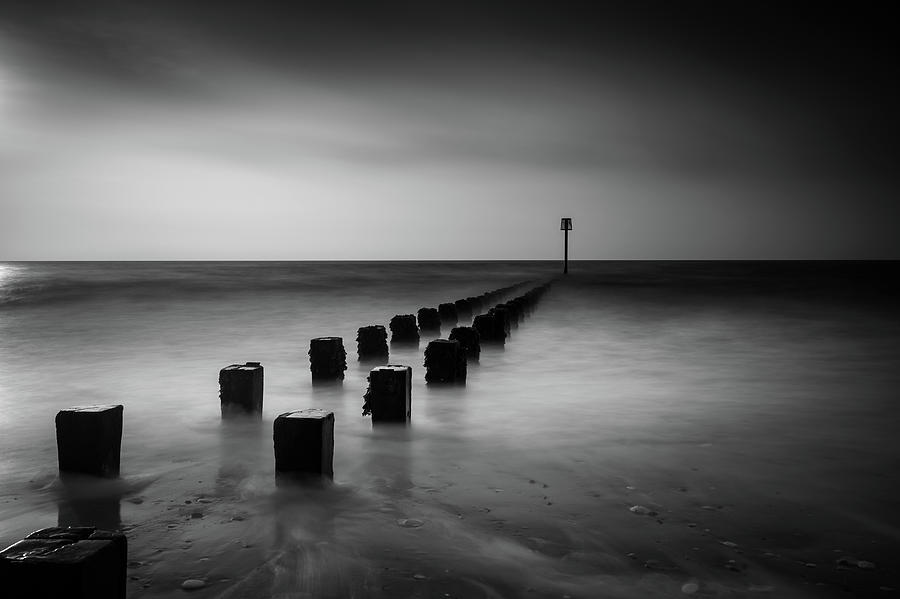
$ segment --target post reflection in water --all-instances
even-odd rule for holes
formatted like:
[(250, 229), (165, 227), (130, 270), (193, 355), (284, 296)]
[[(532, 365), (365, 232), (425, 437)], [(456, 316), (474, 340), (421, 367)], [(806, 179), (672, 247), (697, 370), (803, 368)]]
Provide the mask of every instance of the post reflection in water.
[(124, 481), (117, 479), (112, 480), (100, 479), (92, 477), (67, 475), (65, 481), (60, 481), (56, 489), (56, 499), (58, 507), (58, 527), (77, 526), (91, 526), (108, 530), (117, 530), (122, 526), (121, 511), (121, 500), (126, 491), (126, 485)]

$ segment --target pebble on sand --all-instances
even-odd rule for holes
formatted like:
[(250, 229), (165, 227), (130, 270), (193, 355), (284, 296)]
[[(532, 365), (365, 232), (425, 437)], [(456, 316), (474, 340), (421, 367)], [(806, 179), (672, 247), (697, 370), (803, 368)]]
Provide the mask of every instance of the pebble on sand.
[(682, 593), (687, 594), (693, 594), (699, 590), (699, 585), (695, 582), (688, 582), (683, 584), (681, 588)]
[(397, 524), (402, 527), (409, 528), (417, 528), (423, 526), (424, 522), (421, 520), (410, 518), (406, 518), (402, 519), (398, 519)]
[(181, 585), (182, 590), (196, 590), (202, 588), (206, 586), (206, 581), (199, 579), (186, 579)]
[(640, 505), (636, 505), (629, 508), (629, 512), (630, 511), (635, 514), (640, 515), (654, 516), (657, 515), (657, 512), (648, 508)]

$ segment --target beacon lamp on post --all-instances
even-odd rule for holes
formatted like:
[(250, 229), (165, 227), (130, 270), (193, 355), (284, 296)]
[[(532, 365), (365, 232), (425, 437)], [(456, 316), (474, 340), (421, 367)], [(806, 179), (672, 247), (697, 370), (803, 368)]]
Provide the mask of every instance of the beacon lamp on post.
[(568, 272), (568, 233), (572, 228), (572, 218), (567, 217), (563, 217), (561, 220), (560, 230), (565, 231), (564, 238), (564, 274)]

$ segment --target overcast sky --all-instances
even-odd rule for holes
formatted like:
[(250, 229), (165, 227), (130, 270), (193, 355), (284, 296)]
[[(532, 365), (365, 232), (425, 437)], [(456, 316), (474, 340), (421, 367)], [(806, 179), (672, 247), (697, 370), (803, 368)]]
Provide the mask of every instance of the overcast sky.
[(886, 12), (853, 5), (828, 14), (820, 4), (804, 9), (707, 2), (629, 3), (628, 11), (597, 8), (598, 2), (523, 3), (394, 1), (360, 3), (115, 1), (50, 2), (5, 0), (0, 7), (0, 259), (555, 259), (563, 252), (559, 217), (574, 217), (570, 256), (576, 259), (900, 258), (897, 199), (897, 37)]

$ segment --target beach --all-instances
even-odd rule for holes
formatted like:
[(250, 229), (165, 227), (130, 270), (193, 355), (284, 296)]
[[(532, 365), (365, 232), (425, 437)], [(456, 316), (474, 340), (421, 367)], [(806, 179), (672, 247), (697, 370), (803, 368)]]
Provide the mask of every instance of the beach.
[[(565, 277), (556, 262), (264, 263), (3, 263), (0, 289), (0, 542), (5, 547), (35, 529), (64, 523), (123, 529), (128, 538), (128, 597), (485, 597), (893, 597), (900, 588), (900, 521), (893, 492), (900, 487), (897, 390), (900, 386), (900, 324), (895, 262), (572, 262)], [(370, 364), (356, 361), (356, 328), (515, 283), (549, 281), (553, 286), (502, 347), (485, 346), (478, 363), (470, 363), (465, 386), (425, 385), (422, 355), (428, 336), (416, 347), (391, 347), (390, 363), (413, 366), (411, 426), (374, 426), (361, 412)], [(58, 481), (53, 417), (69, 405), (123, 403), (122, 476), (114, 480)], [(271, 422), (280, 413), (311, 406), (335, 413), (334, 481), (319, 485), (275, 486)], [(219, 368), (255, 360), (265, 367), (265, 398), (260, 421), (222, 422), (216, 382)], [(312, 385), (307, 354), (311, 337), (343, 336), (349, 364), (343, 382)], [(181, 590), (189, 578), (204, 581), (196, 591)]]

